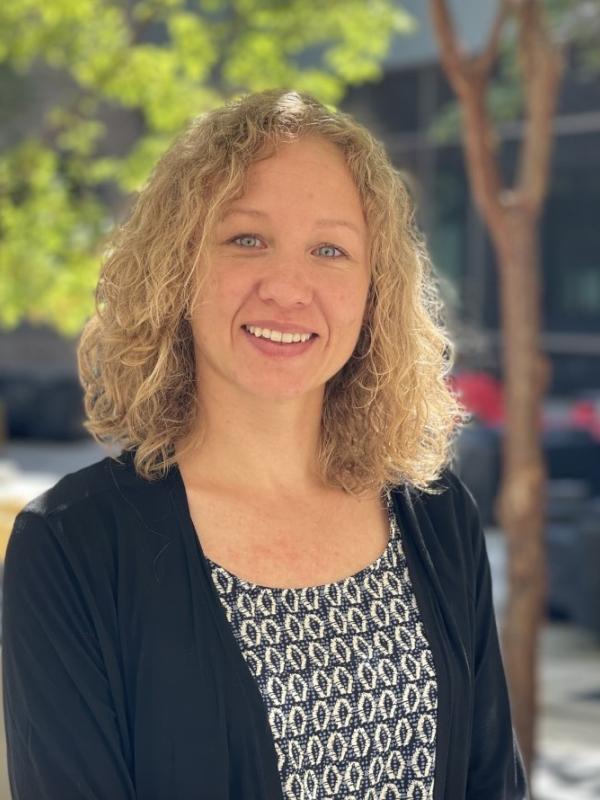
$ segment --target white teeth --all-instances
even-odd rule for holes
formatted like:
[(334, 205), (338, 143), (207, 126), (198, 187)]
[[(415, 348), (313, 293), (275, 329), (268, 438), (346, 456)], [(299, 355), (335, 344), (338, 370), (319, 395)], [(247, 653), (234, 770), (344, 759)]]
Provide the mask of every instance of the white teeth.
[(284, 333), (279, 331), (248, 325), (246, 328), (250, 333), (259, 338), (265, 338), (277, 342), (285, 343), (300, 342), (304, 342), (311, 338), (312, 334), (298, 333)]

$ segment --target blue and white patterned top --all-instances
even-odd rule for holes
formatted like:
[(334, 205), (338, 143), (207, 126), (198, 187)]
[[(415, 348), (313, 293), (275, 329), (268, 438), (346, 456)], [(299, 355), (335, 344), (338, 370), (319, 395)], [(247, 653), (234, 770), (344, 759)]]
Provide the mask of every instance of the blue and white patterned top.
[(389, 491), (385, 492), (390, 522), (390, 537), (387, 548), (377, 560), (354, 575), (333, 583), (301, 588), (264, 587), (241, 579), (207, 558), (216, 590), (244, 657), (265, 701), (279, 766), (285, 800), (320, 800), (327, 797), (348, 800), (432, 800), (435, 764), (437, 685), (434, 665), (417, 606)]

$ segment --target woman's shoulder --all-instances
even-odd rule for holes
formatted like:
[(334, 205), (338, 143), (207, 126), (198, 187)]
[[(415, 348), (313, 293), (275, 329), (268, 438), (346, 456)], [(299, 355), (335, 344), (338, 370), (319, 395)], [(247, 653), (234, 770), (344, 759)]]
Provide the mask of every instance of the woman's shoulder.
[(421, 549), (426, 551), (434, 563), (448, 559), (455, 563), (459, 562), (474, 567), (485, 545), (478, 507), (471, 492), (454, 468), (447, 466), (430, 486), (431, 492), (400, 486), (394, 487), (398, 507), (407, 525), (412, 531)]
[(177, 525), (173, 524), (173, 505), (168, 481), (148, 481), (136, 475), (131, 458), (117, 459), (109, 456), (63, 477), (47, 490), (30, 501), (16, 516), (7, 544), (4, 562), (4, 585), (10, 597), (22, 596), (37, 597), (52, 591), (53, 587), (60, 586), (66, 591), (83, 591), (86, 597), (104, 597), (108, 587), (115, 587), (119, 574), (141, 574), (154, 581), (164, 564), (163, 556), (177, 537)]
[(132, 452), (123, 451), (117, 455), (107, 456), (84, 467), (66, 474), (46, 490), (28, 502), (20, 512), (34, 514), (47, 518), (55, 517), (64, 519), (91, 511), (97, 511), (100, 506), (108, 506), (122, 503), (143, 506), (153, 496), (157, 494), (154, 490), (161, 481), (148, 481), (139, 476), (134, 469)]
[(46, 490), (33, 498), (21, 509), (20, 514), (33, 514), (47, 519), (55, 515), (63, 515), (75, 512), (78, 508), (93, 504), (98, 495), (109, 493), (114, 490), (110, 475), (111, 471), (110, 462), (115, 459), (108, 456), (81, 468), (65, 474)]
[(97, 553), (101, 549), (114, 549), (117, 539), (124, 529), (130, 532), (132, 543), (136, 530), (146, 529), (156, 521), (166, 516), (170, 500), (162, 485), (142, 479), (135, 472), (131, 455), (124, 452), (115, 457), (108, 456), (89, 465), (65, 475), (48, 489), (32, 499), (17, 514), (7, 547), (7, 557), (17, 549), (25, 552), (36, 549), (59, 546), (62, 550), (76, 550), (79, 554), (88, 549)]
[(403, 497), (405, 501), (415, 508), (435, 515), (452, 513), (471, 522), (479, 516), (476, 502), (470, 490), (452, 466), (446, 466), (437, 478), (429, 486), (427, 491), (404, 485), (393, 486), (393, 492), (397, 495)]
[[(95, 498), (102, 493), (106, 480), (107, 458), (64, 476), (46, 490), (29, 501), (17, 514), (7, 543), (4, 561), (4, 589), (7, 602), (5, 606), (10, 607), (15, 597), (18, 608), (22, 608), (26, 598), (34, 597), (41, 592), (48, 593), (53, 586), (68, 587), (80, 570), (80, 565), (90, 559), (82, 559), (81, 554), (90, 549), (88, 542), (96, 538), (88, 535), (93, 526), (94, 514), (92, 510)], [(98, 550), (90, 556), (98, 562)], [(75, 537), (69, 531), (80, 531)]]

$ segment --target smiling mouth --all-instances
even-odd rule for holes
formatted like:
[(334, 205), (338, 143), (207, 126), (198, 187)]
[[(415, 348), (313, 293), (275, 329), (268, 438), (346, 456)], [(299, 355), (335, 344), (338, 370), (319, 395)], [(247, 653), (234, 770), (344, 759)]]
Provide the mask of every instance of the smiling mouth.
[(243, 325), (242, 328), (250, 335), (257, 339), (270, 342), (281, 345), (302, 344), (316, 337), (317, 333), (283, 332), (250, 325)]

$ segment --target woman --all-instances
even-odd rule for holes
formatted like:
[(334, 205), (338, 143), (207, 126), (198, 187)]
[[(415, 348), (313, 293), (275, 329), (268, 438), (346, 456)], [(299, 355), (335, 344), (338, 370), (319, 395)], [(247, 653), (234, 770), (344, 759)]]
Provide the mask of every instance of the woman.
[(307, 798), (501, 800), (527, 797), (524, 776), (513, 732), (491, 601), (489, 565), (477, 512), (470, 494), (447, 466), (463, 412), (446, 383), (453, 350), (439, 318), (440, 306), (427, 256), (413, 225), (408, 194), (380, 144), (350, 118), (298, 93), (270, 91), (247, 97), (198, 119), (163, 157), (109, 253), (99, 282), (97, 312), (83, 333), (79, 353), (90, 430), (99, 441), (120, 443), (123, 453), (66, 476), (18, 516), (6, 556), (4, 682), (10, 780), (14, 797), (192, 800)]

